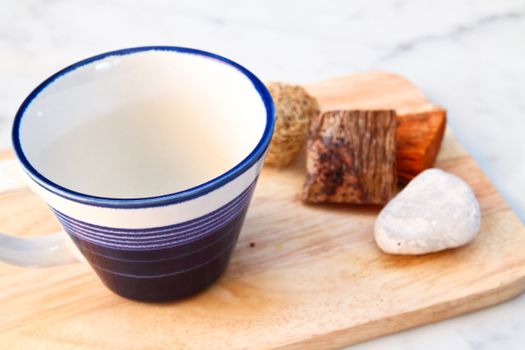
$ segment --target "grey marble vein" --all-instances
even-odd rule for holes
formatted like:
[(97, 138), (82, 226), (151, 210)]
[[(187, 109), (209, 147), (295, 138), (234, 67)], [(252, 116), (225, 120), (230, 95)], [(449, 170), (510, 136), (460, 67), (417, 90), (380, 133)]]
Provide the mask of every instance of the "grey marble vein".
[(396, 58), (397, 56), (405, 54), (421, 45), (430, 44), (433, 42), (441, 40), (457, 40), (459, 36), (476, 30), (483, 26), (490, 25), (496, 23), (520, 20), (525, 19), (525, 8), (520, 11), (511, 11), (499, 14), (492, 14), (476, 19), (471, 23), (460, 24), (451, 28), (447, 32), (436, 34), (429, 34), (420, 36), (397, 44), (378, 59), (379, 63)]

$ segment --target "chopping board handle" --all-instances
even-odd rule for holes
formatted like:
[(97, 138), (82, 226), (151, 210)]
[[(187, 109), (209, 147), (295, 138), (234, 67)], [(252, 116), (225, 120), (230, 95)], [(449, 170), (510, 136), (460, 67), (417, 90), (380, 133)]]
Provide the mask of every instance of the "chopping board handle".
[[(68, 264), (79, 260), (74, 252), (71, 248), (72, 244), (64, 231), (60, 231), (55, 233), (39, 237), (18, 237), (0, 233), (0, 261), (19, 266), (28, 267), (44, 267)], [(23, 190), (27, 188), (19, 173), (18, 164), (13, 160), (0, 161), (0, 194), (8, 193)]]

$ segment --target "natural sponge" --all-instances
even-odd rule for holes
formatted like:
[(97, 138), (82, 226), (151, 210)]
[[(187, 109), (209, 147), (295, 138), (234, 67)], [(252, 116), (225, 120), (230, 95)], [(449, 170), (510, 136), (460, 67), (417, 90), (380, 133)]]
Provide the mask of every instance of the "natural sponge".
[(275, 107), (275, 129), (266, 157), (265, 164), (280, 167), (289, 164), (301, 149), (306, 139), (307, 132), (310, 119), (319, 113), (319, 106), (315, 98), (309, 95), (304, 88), (300, 86), (275, 82), (269, 82), (267, 87), (273, 99)]

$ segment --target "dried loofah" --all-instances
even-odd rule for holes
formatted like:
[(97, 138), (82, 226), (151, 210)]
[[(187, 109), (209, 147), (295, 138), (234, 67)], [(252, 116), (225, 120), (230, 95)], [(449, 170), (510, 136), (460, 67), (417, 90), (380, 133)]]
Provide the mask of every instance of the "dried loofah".
[(319, 106), (315, 98), (309, 95), (304, 88), (300, 86), (275, 82), (269, 82), (267, 87), (273, 99), (275, 106), (275, 130), (266, 157), (265, 164), (280, 167), (289, 164), (301, 149), (306, 139), (308, 127), (310, 119), (319, 113)]

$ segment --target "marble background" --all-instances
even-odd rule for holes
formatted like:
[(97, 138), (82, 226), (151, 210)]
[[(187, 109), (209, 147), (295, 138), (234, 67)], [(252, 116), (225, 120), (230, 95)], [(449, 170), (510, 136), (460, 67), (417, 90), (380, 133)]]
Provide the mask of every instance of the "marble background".
[[(124, 47), (159, 44), (196, 47), (219, 53), (240, 62), (265, 80), (280, 80), (302, 83), (370, 69), (386, 70), (402, 74), (421, 88), (433, 102), (447, 107), (452, 129), (521, 218), (525, 222), (525, 0), (452, 0), (432, 1), (410, 0), (374, 1), (246, 1), (137, 1), (0, 0), (0, 148), (8, 147), (11, 121), (21, 101), (39, 82), (62, 67), (93, 54)], [(351, 349), (525, 349), (525, 295), (510, 302), (476, 313), (357, 345)]]

